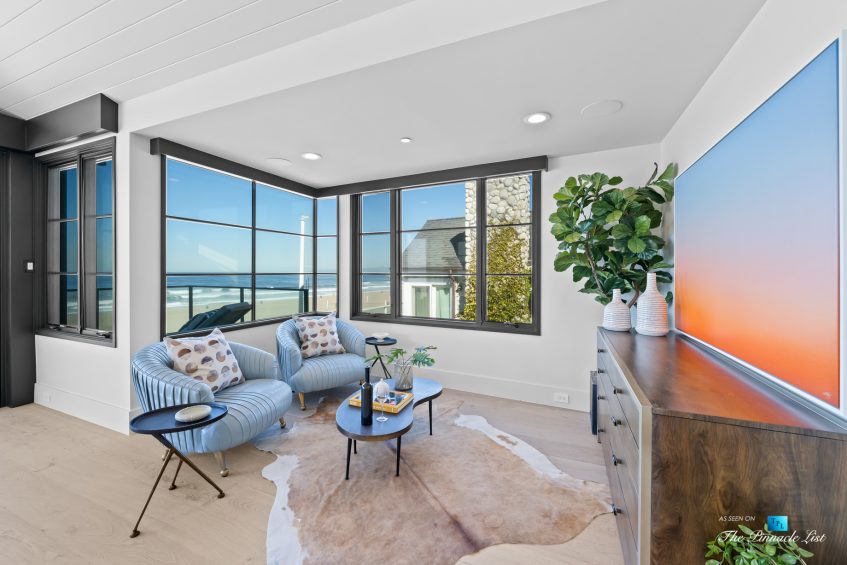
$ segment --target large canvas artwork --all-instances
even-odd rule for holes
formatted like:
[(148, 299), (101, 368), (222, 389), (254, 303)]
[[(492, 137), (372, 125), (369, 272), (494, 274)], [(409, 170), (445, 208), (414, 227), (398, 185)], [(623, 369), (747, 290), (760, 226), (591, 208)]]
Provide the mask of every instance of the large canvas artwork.
[(839, 208), (838, 43), (830, 46), (678, 178), (675, 208), (676, 326), (680, 330), (810, 394), (832, 406), (839, 407)]

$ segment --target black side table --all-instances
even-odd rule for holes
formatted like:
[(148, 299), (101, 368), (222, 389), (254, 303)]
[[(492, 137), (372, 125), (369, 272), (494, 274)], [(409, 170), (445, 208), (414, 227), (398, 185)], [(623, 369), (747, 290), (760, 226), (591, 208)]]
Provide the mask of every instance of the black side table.
[[(174, 454), (180, 460), (169, 490), (177, 488), (175, 482), (183, 462), (190, 467), (218, 491), (218, 498), (222, 498), (226, 495), (217, 485), (192, 462), (178, 450), (163, 435), (192, 430), (206, 426), (218, 421), (226, 415), (228, 410), (225, 404), (212, 403), (195, 403), (178, 405), (149, 411), (134, 418), (130, 423), (130, 430), (136, 433), (151, 435), (166, 447), (167, 451), (162, 466), (145, 504), (130, 536), (132, 538), (139, 535), (138, 527), (167, 466)], [(200, 404), (205, 404), (211, 406), (211, 412), (207, 417), (197, 421), (188, 423), (181, 423), (175, 420), (175, 414), (183, 408)]]
[[(373, 337), (366, 337), (365, 343), (374, 347), (378, 356), (380, 353), (379, 346), (391, 346), (397, 343), (397, 339), (388, 337), (381, 340)], [(381, 358), (372, 362), (371, 368), (379, 361), (384, 371), (386, 378), (391, 379), (392, 377)]]

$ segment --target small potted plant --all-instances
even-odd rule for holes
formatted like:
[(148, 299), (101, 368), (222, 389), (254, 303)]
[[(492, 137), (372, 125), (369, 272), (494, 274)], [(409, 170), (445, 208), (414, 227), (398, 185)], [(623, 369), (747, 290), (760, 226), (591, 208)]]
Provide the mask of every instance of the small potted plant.
[(395, 390), (402, 391), (412, 390), (413, 384), (413, 366), (428, 367), (435, 365), (435, 361), (429, 352), (438, 348), (431, 345), (417, 347), (414, 351), (410, 353), (401, 348), (395, 348), (390, 350), (388, 354), (377, 354), (365, 360), (371, 364), (379, 360), (388, 363), (395, 363)]

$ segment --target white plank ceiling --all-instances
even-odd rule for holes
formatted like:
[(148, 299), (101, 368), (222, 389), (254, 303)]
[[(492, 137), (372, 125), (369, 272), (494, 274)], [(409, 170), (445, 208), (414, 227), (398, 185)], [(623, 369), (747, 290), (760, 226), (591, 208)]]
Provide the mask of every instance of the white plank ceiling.
[(27, 119), (99, 92), (120, 102), (229, 64), (249, 58), (397, 6), (409, 0), (23, 0), (2, 0), (0, 11), (0, 111)]

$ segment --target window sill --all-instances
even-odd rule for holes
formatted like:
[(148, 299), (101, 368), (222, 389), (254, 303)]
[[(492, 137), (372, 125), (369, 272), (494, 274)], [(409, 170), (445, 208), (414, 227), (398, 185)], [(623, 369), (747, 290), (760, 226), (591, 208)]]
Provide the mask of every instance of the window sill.
[(439, 320), (426, 318), (414, 318), (408, 317), (400, 318), (378, 315), (356, 314), (350, 317), (352, 321), (399, 324), (404, 325), (412, 325), (453, 329), (495, 332), (511, 334), (541, 336), (540, 326), (532, 325), (524, 325), (516, 327), (507, 324), (468, 322)]
[(48, 328), (41, 328), (36, 331), (36, 335), (85, 343), (114, 348), (117, 346), (113, 333), (111, 337), (105, 337), (93, 335), (87, 335), (74, 332)]
[[(193, 337), (207, 335), (217, 327), (223, 332), (227, 332), (236, 331), (270, 325), (279, 325), (293, 318), (293, 315), (287, 316), (247, 322), (220, 326), (211, 327), (179, 333), (164, 334), (164, 337), (178, 338), (179, 337)], [(331, 312), (303, 312), (295, 315), (302, 317), (327, 315)]]

